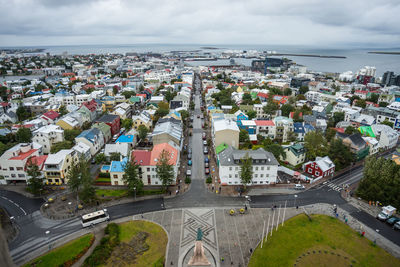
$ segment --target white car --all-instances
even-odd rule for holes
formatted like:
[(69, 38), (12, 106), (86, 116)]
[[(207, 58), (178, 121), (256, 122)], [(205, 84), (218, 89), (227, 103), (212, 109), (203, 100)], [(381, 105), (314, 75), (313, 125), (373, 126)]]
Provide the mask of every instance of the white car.
[(294, 189), (297, 190), (304, 190), (305, 188), (305, 186), (300, 184), (295, 184), (295, 185)]
[(191, 170), (187, 170), (186, 174), (187, 176), (191, 176)]

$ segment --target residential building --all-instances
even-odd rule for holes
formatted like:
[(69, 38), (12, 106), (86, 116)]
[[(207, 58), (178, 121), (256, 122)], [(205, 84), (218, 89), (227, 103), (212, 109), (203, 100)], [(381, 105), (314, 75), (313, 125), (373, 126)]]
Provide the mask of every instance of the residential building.
[(166, 119), (162, 118), (158, 120), (158, 121), (154, 128), (154, 129), (151, 135), (152, 139), (154, 145), (165, 143), (167, 143), (171, 141), (175, 143), (178, 147), (181, 147), (181, 142), (183, 134), (182, 129), (182, 122), (177, 120), (173, 118), (170, 118)]
[(241, 185), (240, 173), (242, 160), (247, 154), (252, 160), (253, 175), (252, 180), (248, 185), (273, 184), (277, 182), (277, 173), (279, 164), (272, 153), (268, 152), (261, 148), (254, 150), (239, 150), (229, 146), (218, 154), (219, 170), (219, 175), (222, 185)]
[(294, 127), (293, 126), (293, 120), (287, 117), (279, 116), (274, 119), (274, 121), (276, 132), (275, 139), (279, 140), (281, 142), (287, 142), (290, 135), (290, 132), (293, 132)]
[(381, 147), (386, 150), (386, 149), (390, 149), (397, 146), (397, 144), (399, 140), (400, 133), (388, 126), (383, 124), (375, 124), (371, 126), (371, 128), (379, 142), (380, 147)]
[(152, 121), (151, 118), (143, 113), (139, 114), (141, 115), (136, 116), (132, 116), (133, 125), (132, 123), (133, 128), (137, 130), (140, 125), (144, 125), (145, 126), (149, 129), (151, 129), (152, 125)]
[(66, 150), (61, 150), (54, 154), (49, 154), (45, 162), (43, 170), (46, 179), (48, 183), (53, 184), (64, 184), (68, 183), (68, 176), (67, 178), (68, 173), (71, 169), (74, 164), (78, 164), (79, 161), (78, 154), (75, 150), (71, 149)]
[(82, 132), (82, 133), (75, 138), (76, 143), (82, 142), (90, 147), (90, 152), (93, 157), (104, 145), (104, 137), (101, 131), (97, 128), (92, 128)]
[(255, 120), (256, 128), (256, 132), (257, 136), (258, 134), (264, 137), (265, 138), (275, 139), (276, 131), (276, 129), (275, 124), (273, 120)]
[(117, 115), (108, 114), (104, 115), (95, 121), (96, 125), (98, 123), (104, 123), (111, 127), (111, 135), (119, 134), (120, 128), (120, 117)]
[(64, 141), (64, 131), (60, 126), (51, 124), (42, 127), (37, 130), (34, 131), (32, 141), (40, 144), (43, 148), (43, 153), (48, 154), (50, 153), (51, 147), (54, 143), (56, 143)]
[(4, 152), (0, 157), (0, 175), (3, 176), (7, 183), (27, 182), (29, 178), (27, 171), (26, 173), (29, 164), (34, 164), (38, 166), (41, 171), (43, 167), (43, 163), (47, 157), (42, 155), (42, 148), (40, 144), (34, 143), (20, 143)]
[(213, 144), (214, 142), (214, 147), (216, 147), (223, 143), (224, 143), (235, 148), (238, 148), (239, 144), (239, 135), (240, 131), (237, 125), (234, 121), (230, 120), (222, 119), (224, 120), (219, 120), (213, 121), (212, 126), (212, 131), (211, 129)]
[(76, 151), (78, 153), (78, 157), (81, 158), (85, 159), (83, 160), (89, 161), (92, 156), (90, 152), (90, 146), (82, 142), (78, 142), (72, 149)]
[(364, 140), (359, 133), (357, 133), (350, 135), (343, 134), (337, 133), (336, 136), (339, 137), (346, 146), (349, 147), (350, 151), (355, 154), (357, 160), (360, 160), (366, 157), (369, 153), (369, 147), (367, 143)]
[(120, 104), (117, 105), (112, 113), (112, 114), (117, 115), (122, 119), (132, 118), (132, 106), (129, 104), (125, 102)]
[(285, 147), (284, 146), (284, 150), (286, 154), (286, 156), (285, 158), (281, 157), (281, 160), (286, 162), (293, 166), (296, 166), (303, 163), (305, 160), (306, 156), (306, 152), (303, 144), (298, 143), (293, 145)]
[(314, 177), (324, 177), (328, 176), (333, 175), (335, 169), (335, 165), (334, 164), (328, 156), (324, 156), (326, 157), (317, 157), (315, 161), (310, 161), (306, 163), (303, 164), (303, 171), (310, 175)]
[(106, 124), (101, 122), (102, 123), (99, 123), (93, 124), (91, 128), (96, 128), (100, 130), (103, 134), (104, 138), (104, 143), (108, 143), (111, 139), (112, 137), (111, 132), (111, 128), (110, 126)]
[(376, 138), (367, 136), (368, 137), (362, 137), (369, 147), (369, 155), (371, 155), (375, 154), (380, 151), (379, 150), (380, 146), (378, 140)]

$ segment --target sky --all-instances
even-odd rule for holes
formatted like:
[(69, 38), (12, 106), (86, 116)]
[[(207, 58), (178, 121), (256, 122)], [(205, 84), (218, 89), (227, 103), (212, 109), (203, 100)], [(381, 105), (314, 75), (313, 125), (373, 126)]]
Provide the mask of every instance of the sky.
[(400, 43), (400, 0), (235, 0), (0, 0), (0, 46), (78, 45), (89, 44), (140, 44), (144, 43), (181, 44), (242, 44), (297, 45), (325, 47), (398, 47)]

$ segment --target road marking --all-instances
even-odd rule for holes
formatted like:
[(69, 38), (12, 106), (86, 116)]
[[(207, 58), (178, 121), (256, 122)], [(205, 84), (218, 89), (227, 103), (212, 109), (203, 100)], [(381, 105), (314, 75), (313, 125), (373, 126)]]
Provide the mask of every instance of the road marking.
[(3, 196), (0, 196), (4, 199), (7, 200), (12, 203), (20, 209), (21, 209), (25, 216), (26, 214), (27, 216), (27, 214), (23, 208), (21, 207), (16, 203), (10, 199), (7, 198)]

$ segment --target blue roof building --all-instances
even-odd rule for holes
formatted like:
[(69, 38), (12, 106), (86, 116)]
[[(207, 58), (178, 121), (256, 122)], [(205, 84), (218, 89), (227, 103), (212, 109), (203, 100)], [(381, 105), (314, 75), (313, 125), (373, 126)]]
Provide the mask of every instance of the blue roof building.
[(112, 161), (111, 164), (110, 169), (110, 173), (115, 172), (124, 172), (124, 169), (126, 164), (128, 160), (128, 158), (126, 157), (121, 161)]
[(97, 128), (92, 128), (87, 130), (86, 130), (81, 133), (81, 134), (76, 137), (79, 138), (85, 138), (90, 141), (90, 142), (95, 143), (97, 138), (98, 138), (100, 134), (100, 130)]
[(120, 135), (116, 141), (116, 143), (133, 143), (134, 141), (134, 135), (121, 135), (121, 137)]

